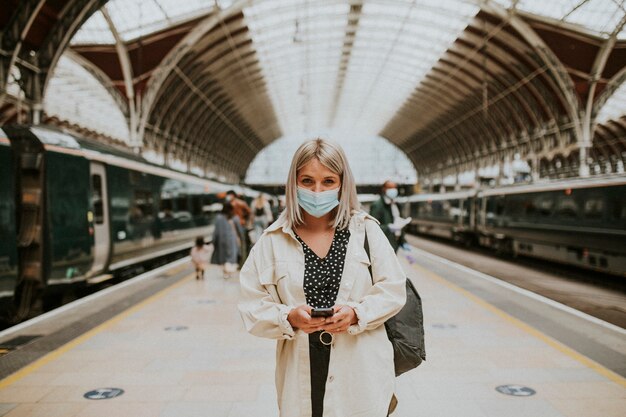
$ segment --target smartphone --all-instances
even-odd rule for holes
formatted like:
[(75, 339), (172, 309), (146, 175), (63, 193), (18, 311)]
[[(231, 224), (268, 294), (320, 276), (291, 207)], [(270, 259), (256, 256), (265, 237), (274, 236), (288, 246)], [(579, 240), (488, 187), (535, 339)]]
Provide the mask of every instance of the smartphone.
[(334, 310), (331, 306), (331, 308), (312, 308), (311, 313), (311, 317), (329, 317), (333, 315), (334, 314)]

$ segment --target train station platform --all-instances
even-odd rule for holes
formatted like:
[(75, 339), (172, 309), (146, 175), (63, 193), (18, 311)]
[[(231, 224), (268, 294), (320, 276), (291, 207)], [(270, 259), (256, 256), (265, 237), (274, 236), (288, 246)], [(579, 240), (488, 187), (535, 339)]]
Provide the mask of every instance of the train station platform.
[[(26, 416), (208, 416), (213, 417), (278, 416), (273, 378), (275, 342), (246, 334), (237, 311), (238, 279), (223, 279), (220, 270), (212, 268), (204, 281), (196, 281), (188, 264), (184, 260), (102, 295), (67, 306), (62, 311), (0, 335), (0, 347), (19, 337), (41, 336), (0, 356), (0, 369), (4, 378), (0, 383), (0, 415), (9, 417)], [(511, 285), (413, 248), (399, 253), (402, 264), (423, 297), (428, 361), (397, 379), (398, 410), (392, 416), (540, 417), (622, 417), (626, 412), (626, 331)]]

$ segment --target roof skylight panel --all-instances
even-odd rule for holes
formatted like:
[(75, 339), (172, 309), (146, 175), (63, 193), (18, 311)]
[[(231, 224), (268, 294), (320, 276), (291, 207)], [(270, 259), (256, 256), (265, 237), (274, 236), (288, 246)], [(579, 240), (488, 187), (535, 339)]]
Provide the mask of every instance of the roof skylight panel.
[(609, 120), (614, 119), (618, 119), (626, 114), (626, 83), (622, 83), (622, 85), (617, 89), (600, 110), (597, 116), (596, 121), (599, 123), (604, 123)]
[(125, 117), (109, 93), (90, 73), (77, 63), (63, 55), (56, 66), (53, 76), (50, 81), (44, 101), (44, 108), (47, 114), (53, 115), (101, 133), (123, 140), (129, 140), (129, 132)]
[(517, 5), (517, 9), (533, 13), (541, 16), (545, 16), (560, 20), (583, 0), (553, 0), (549, 1), (541, 0), (520, 0)]
[(568, 22), (578, 24), (598, 32), (609, 34), (613, 31), (626, 12), (621, 9), (619, 5), (612, 0), (590, 0), (574, 11), (564, 19)]
[(71, 44), (114, 44), (115, 40), (110, 30), (109, 26), (101, 12), (97, 11), (85, 22), (71, 40)]

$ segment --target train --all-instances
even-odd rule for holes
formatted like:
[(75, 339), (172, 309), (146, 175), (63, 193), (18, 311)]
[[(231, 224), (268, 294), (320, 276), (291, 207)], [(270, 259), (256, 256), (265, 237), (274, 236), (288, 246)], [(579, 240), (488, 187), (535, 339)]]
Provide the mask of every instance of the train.
[(8, 325), (28, 318), (37, 303), (53, 305), (69, 291), (95, 285), (121, 276), (151, 260), (182, 253), (191, 247), (195, 238), (201, 236), (208, 240), (212, 234), (215, 211), (226, 191), (233, 190), (249, 199), (258, 194), (254, 189), (234, 184), (227, 184), (171, 170), (158, 166), (127, 150), (82, 138), (54, 128), (45, 126), (3, 126), (0, 130), (0, 315), (2, 322)]
[(521, 185), (515, 185), (437, 194), (415, 194), (398, 201), (404, 217), (412, 217), (410, 231), (420, 234), (442, 237), (465, 245), (477, 245), (490, 248), (500, 254), (512, 256), (523, 255), (575, 266), (620, 276), (626, 276), (626, 174), (563, 180)]

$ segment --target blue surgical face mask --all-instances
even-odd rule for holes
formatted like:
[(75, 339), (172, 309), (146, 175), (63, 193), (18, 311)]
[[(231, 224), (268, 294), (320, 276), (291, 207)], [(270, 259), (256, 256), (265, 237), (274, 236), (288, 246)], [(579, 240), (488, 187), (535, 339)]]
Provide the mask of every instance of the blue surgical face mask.
[(330, 212), (334, 208), (339, 205), (338, 197), (339, 193), (339, 188), (322, 192), (315, 192), (298, 186), (297, 191), (298, 202), (301, 207), (312, 216), (319, 218)]
[(393, 200), (394, 199), (398, 196), (398, 190), (395, 188), (390, 188), (385, 191), (385, 195), (389, 198)]

